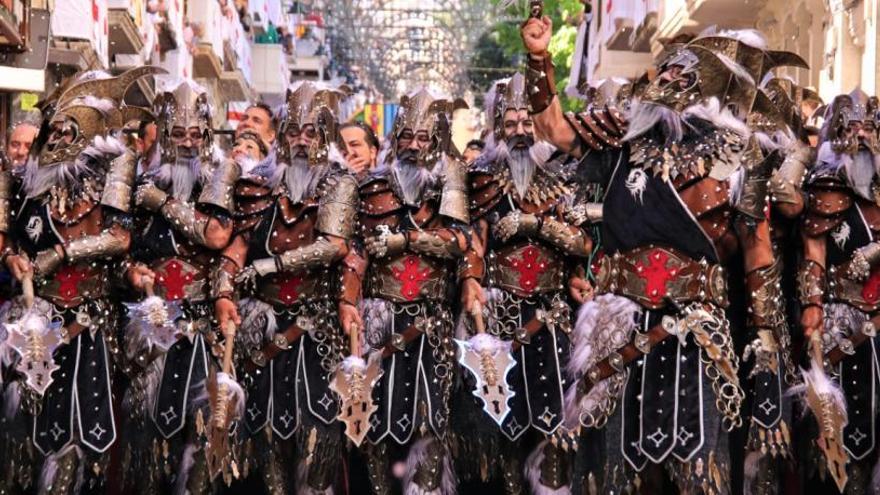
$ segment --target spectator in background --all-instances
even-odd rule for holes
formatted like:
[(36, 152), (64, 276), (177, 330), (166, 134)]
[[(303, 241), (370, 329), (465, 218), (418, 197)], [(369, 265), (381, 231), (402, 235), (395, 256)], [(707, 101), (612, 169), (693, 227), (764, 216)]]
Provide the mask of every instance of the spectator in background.
[(21, 122), (13, 127), (8, 137), (6, 147), (6, 153), (11, 163), (13, 169), (25, 165), (32, 144), (39, 130), (37, 126), (29, 122)]
[(485, 143), (481, 140), (475, 139), (468, 142), (463, 153), (464, 160), (467, 165), (471, 165), (482, 153), (485, 146)]
[(256, 162), (262, 161), (267, 155), (269, 150), (266, 145), (258, 135), (251, 131), (241, 132), (235, 140), (232, 152), (232, 157), (236, 162), (241, 163), (241, 160), (250, 159)]
[(236, 128), (236, 137), (247, 130), (252, 131), (261, 137), (266, 145), (270, 148), (275, 139), (277, 123), (274, 115), (271, 109), (267, 104), (260, 102), (248, 107), (242, 119)]
[(379, 142), (372, 128), (365, 124), (358, 122), (344, 124), (340, 128), (341, 151), (350, 172), (359, 178), (363, 177), (373, 169), (376, 165), (379, 146)]
[(139, 157), (138, 175), (147, 171), (153, 166), (157, 166), (159, 161), (157, 144), (157, 125), (153, 122), (144, 121), (140, 123), (135, 140), (135, 150)]

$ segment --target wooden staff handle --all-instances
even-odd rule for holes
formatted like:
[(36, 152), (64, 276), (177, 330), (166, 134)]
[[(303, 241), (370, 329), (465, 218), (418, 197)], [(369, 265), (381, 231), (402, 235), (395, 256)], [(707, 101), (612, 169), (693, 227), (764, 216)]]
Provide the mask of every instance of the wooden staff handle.
[(482, 305), (479, 300), (475, 300), (473, 304), (470, 312), (474, 322), (474, 324), (477, 334), (482, 334), (486, 332), (485, 326), (484, 319), (483, 321)]
[(234, 322), (230, 320), (224, 333), (225, 338), (224, 347), (224, 352), (222, 364), (222, 371), (227, 374), (231, 374), (232, 370), (232, 362), (234, 346), (234, 340), (236, 332), (236, 327)]
[(144, 281), (144, 286), (145, 292), (148, 297), (152, 297), (155, 296), (155, 281), (154, 277), (150, 276), (143, 276), (146, 277)]
[(25, 273), (21, 281), (22, 285), (23, 295), (25, 306), (28, 310), (34, 305), (35, 295), (33, 281), (33, 277), (32, 273)]
[(824, 359), (824, 355), (822, 347), (821, 331), (815, 330), (810, 337), (810, 349), (812, 358), (817, 366), (823, 368)]
[(360, 341), (360, 328), (358, 323), (353, 322), (350, 327), (349, 335), (350, 353), (353, 356), (361, 356)]

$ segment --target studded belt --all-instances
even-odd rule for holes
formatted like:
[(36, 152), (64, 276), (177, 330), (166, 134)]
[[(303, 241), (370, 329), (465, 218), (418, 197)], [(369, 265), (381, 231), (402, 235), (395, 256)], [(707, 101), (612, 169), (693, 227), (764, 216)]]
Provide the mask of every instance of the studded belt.
[(727, 307), (727, 291), (725, 277), (722, 266), (709, 263), (705, 260), (695, 261), (673, 249), (651, 246), (603, 257), (596, 263), (597, 281), (597, 293), (612, 293), (632, 299), (646, 308), (656, 310), (664, 307), (671, 302), (680, 305), (692, 302), (708, 302), (723, 307)]
[[(264, 367), (267, 363), (286, 350), (304, 334), (309, 331), (298, 324), (291, 324), (283, 333), (275, 333), (271, 342), (259, 349), (255, 349), (250, 355), (250, 359), (245, 366), (247, 372), (252, 373), (257, 369)], [(303, 326), (309, 326), (308, 324)]]

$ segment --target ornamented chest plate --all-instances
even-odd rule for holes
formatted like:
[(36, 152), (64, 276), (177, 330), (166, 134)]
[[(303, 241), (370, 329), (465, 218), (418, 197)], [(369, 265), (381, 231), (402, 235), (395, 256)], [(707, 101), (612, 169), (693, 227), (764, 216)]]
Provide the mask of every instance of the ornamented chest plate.
[(39, 286), (38, 295), (59, 306), (68, 308), (77, 306), (91, 299), (101, 298), (107, 295), (106, 277), (103, 268), (91, 266), (90, 262), (72, 265), (64, 264), (48, 279)]
[(448, 270), (444, 265), (422, 256), (410, 253), (406, 254), (372, 265), (368, 280), (368, 290), (371, 296), (390, 300), (395, 302), (406, 303), (427, 299), (434, 300), (445, 298), (448, 276)]
[(536, 244), (525, 244), (516, 246), (507, 246), (490, 254), (488, 258), (488, 267), (490, 283), (494, 286), (513, 293), (521, 297), (529, 297), (538, 293), (558, 291), (564, 289), (564, 266), (560, 255), (555, 251)]
[(166, 259), (154, 264), (152, 268), (156, 275), (156, 294), (166, 300), (178, 300), (185, 299), (195, 303), (207, 299), (208, 293), (207, 275), (205, 269), (181, 258), (174, 257)]

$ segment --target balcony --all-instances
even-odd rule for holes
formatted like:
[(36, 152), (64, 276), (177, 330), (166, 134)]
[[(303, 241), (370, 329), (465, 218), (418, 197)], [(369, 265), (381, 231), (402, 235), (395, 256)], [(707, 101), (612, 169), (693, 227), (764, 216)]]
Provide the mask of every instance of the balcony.
[(212, 45), (208, 43), (199, 43), (196, 47), (193, 57), (193, 77), (211, 79), (218, 79), (223, 72), (223, 63), (217, 55)]
[(686, 5), (689, 18), (704, 27), (715, 25), (722, 27), (733, 27), (754, 26), (757, 20), (757, 14), (767, 4), (767, 0), (687, 0)]
[(108, 11), (109, 33), (109, 49), (111, 57), (120, 54), (137, 54), (145, 47), (138, 27), (127, 9), (112, 9)]
[(225, 101), (251, 101), (252, 91), (242, 72), (238, 69), (230, 71), (226, 71), (222, 73), (218, 82), (218, 88)]
[(251, 44), (252, 70), (251, 74), (253, 85), (253, 90), (263, 95), (283, 95), (287, 88), (288, 81), (289, 67), (281, 45), (277, 44)]

